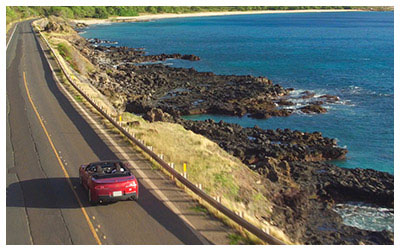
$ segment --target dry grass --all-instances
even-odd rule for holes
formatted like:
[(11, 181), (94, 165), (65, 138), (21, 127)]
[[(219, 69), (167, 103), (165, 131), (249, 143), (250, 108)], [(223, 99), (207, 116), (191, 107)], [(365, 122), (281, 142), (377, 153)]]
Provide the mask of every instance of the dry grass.
[[(254, 224), (269, 230), (270, 234), (288, 243), (291, 241), (287, 237), (279, 228), (261, 222), (255, 218), (263, 215), (270, 214), (272, 210), (272, 205), (262, 193), (266, 187), (261, 185), (256, 184), (260, 176), (252, 171), (239, 160), (226, 152), (215, 143), (204, 137), (185, 129), (179, 124), (160, 122), (149, 123), (139, 116), (124, 112), (121, 120), (128, 122), (134, 122), (135, 125), (130, 125), (129, 130), (134, 132), (136, 137), (143, 140), (145, 144), (153, 146), (153, 151), (159, 154), (163, 154), (165, 161), (174, 163), (177, 171), (183, 173), (183, 164), (187, 162), (187, 175), (189, 180), (193, 183), (197, 184), (202, 183), (203, 190), (211, 196), (220, 196), (224, 205), (234, 211), (243, 211), (246, 219)], [(210, 206), (204, 205), (210, 210)]]

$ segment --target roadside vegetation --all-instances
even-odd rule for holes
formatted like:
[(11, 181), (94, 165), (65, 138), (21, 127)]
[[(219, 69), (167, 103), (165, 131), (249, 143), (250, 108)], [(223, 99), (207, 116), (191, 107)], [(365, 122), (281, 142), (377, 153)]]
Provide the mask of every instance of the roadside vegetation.
[(229, 234), (228, 237), (230, 241), (229, 244), (232, 245), (251, 245), (254, 243), (245, 238), (239, 234), (232, 233), (234, 234)]
[(60, 39), (52, 39), (53, 42), (57, 45), (57, 49), (59, 53), (69, 64), (75, 71), (81, 74), (86, 75), (94, 70), (94, 66), (84, 57), (68, 42), (64, 40), (59, 38)]
[[(94, 100), (96, 100), (98, 105), (102, 106), (106, 112), (115, 116), (117, 113), (113, 106), (105, 96), (87, 81), (83, 81), (80, 79), (85, 79), (89, 74), (95, 72), (96, 67), (73, 46), (70, 42), (79, 37), (73, 29), (69, 27), (64, 27), (62, 32), (42, 32), (42, 34), (48, 41), (51, 45), (55, 54), (53, 54), (60, 62), (66, 70), (71, 79), (78, 85), (80, 89)], [(48, 20), (55, 22), (63, 23), (64, 26), (67, 23), (61, 18), (52, 17), (38, 20), (33, 23), (35, 31), (43, 31), (43, 27), (47, 24)], [(82, 96), (78, 95), (74, 97), (78, 102), (77, 98)], [(81, 97), (80, 100), (84, 100)]]
[(268, 10), (296, 10), (319, 9), (354, 9), (377, 10), (393, 10), (393, 7), (365, 6), (6, 6), (6, 23), (8, 24), (13, 21), (30, 17), (41, 16), (49, 16), (53, 15), (72, 19), (83, 18), (93, 18), (106, 19), (115, 16), (136, 16), (140, 14), (178, 13), (212, 12), (215, 11), (245, 11)]
[[(77, 50), (71, 43), (72, 42), (80, 38), (72, 28), (68, 26), (66, 21), (62, 18), (55, 17), (51, 17), (45, 20), (50, 20), (54, 23), (59, 23), (63, 24), (57, 27), (61, 29), (56, 32), (46, 32), (43, 34), (52, 44), (58, 53), (66, 60), (73, 70), (80, 74), (86, 76), (89, 74), (94, 72), (95, 68), (92, 63)], [(36, 25), (43, 27), (48, 23), (42, 19), (35, 21)]]

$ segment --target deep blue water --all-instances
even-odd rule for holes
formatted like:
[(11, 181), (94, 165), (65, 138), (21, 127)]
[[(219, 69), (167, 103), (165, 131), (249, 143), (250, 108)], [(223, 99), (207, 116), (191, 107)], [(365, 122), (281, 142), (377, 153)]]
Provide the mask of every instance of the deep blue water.
[(299, 90), (310, 90), (322, 94), (338, 95), (343, 103), (328, 106), (328, 114), (312, 115), (296, 114), (289, 117), (281, 117), (264, 120), (256, 120), (246, 117), (242, 118), (218, 116), (194, 116), (189, 118), (203, 120), (211, 117), (215, 121), (223, 120), (247, 126), (257, 125), (265, 129), (286, 128), (308, 131), (322, 131), (324, 136), (338, 138), (340, 146), (345, 146), (349, 151), (347, 160), (335, 163), (340, 166), (350, 168), (369, 168), (393, 173), (394, 161), (393, 155), (394, 121), (394, 23), (393, 12), (350, 12), (346, 13), (303, 13), (248, 15), (190, 18), (166, 19), (143, 23), (125, 23), (92, 26), (82, 35), (87, 38), (96, 38), (118, 41), (119, 45), (133, 47), (144, 47), (149, 54), (167, 53), (195, 54), (202, 58), (197, 62), (189, 62), (174, 60), (166, 62), (177, 67), (193, 67), (200, 71), (210, 71), (220, 74), (262, 75), (285, 87), (292, 87)]

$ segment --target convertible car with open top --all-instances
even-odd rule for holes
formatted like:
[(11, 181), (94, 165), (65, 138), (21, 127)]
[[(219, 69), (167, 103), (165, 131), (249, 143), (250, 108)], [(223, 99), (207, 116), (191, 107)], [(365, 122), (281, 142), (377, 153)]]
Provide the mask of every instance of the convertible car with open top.
[(93, 205), (107, 201), (112, 201), (132, 199), (137, 200), (139, 196), (139, 189), (137, 179), (130, 171), (127, 164), (118, 160), (114, 160), (110, 161), (102, 161), (90, 163), (86, 165), (81, 165), (79, 169), (79, 177), (81, 185), (88, 191), (88, 196), (89, 202)]

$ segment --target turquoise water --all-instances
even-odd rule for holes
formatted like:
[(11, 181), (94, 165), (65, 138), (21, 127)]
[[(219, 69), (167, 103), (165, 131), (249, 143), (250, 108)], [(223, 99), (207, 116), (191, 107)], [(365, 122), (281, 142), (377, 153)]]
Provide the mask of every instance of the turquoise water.
[(193, 62), (170, 60), (165, 63), (178, 67), (193, 67), (200, 71), (210, 71), (220, 74), (234, 74), (264, 76), (285, 87), (292, 87), (298, 90), (310, 90), (320, 94), (329, 94), (338, 95), (341, 99), (342, 103), (328, 106), (328, 114), (314, 115), (295, 114), (289, 117), (280, 117), (263, 120), (257, 120), (246, 117), (241, 118), (220, 116), (193, 116), (188, 119), (203, 120), (209, 118), (250, 126), (257, 125), (265, 129), (284, 128), (296, 129), (304, 131), (321, 131), (325, 136), (337, 138), (340, 146), (346, 147), (349, 151), (347, 160), (334, 163), (340, 166), (350, 168), (369, 168), (393, 173), (394, 99), (394, 35), (393, 12), (349, 12), (347, 13), (302, 13), (251, 15), (168, 19), (142, 23), (124, 23), (108, 25), (93, 25), (82, 34), (86, 38), (96, 38), (118, 41), (119, 45), (133, 47), (144, 47), (149, 54), (168, 53), (194, 54), (201, 57), (201, 61)]

